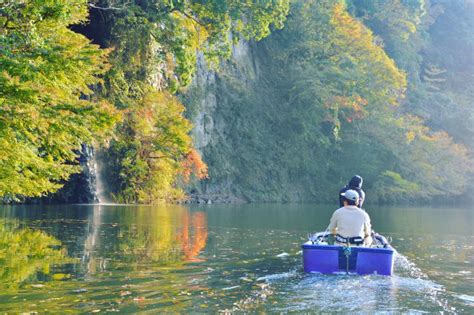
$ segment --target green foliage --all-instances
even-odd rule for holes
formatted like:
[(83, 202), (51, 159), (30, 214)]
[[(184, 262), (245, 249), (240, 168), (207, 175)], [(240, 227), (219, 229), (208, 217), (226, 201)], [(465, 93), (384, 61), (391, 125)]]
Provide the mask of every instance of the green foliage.
[[(402, 113), (399, 104), (403, 99), (407, 83), (404, 74), (386, 53), (376, 36), (358, 20), (351, 16), (342, 4), (334, 1), (296, 1), (292, 7), (285, 28), (252, 47), (251, 53), (256, 57), (259, 72), (257, 80), (249, 82), (247, 74), (228, 66), (211, 89), (219, 98), (219, 105), (214, 114), (214, 126), (226, 126), (214, 132), (211, 144), (202, 150), (209, 165), (212, 191), (219, 190), (255, 201), (297, 201), (306, 200), (329, 201), (338, 200), (334, 192), (356, 172), (365, 178), (370, 201), (396, 201), (457, 195), (464, 190), (472, 164), (464, 147), (454, 143), (447, 133), (429, 131), (421, 119)], [(407, 28), (405, 34), (413, 34), (417, 29)], [(405, 40), (402, 34), (396, 34), (396, 39)], [(407, 9), (406, 16), (412, 18), (412, 12)], [(415, 5), (413, 10), (421, 10), (419, 5)], [(377, 2), (380, 7), (385, 2)]]
[[(474, 5), (468, 1), (441, 1), (351, 1), (354, 10), (383, 41), (386, 50), (408, 74), (408, 93), (406, 101), (402, 103), (401, 112), (408, 112), (420, 116), (431, 129), (439, 131), (437, 140), (428, 143), (438, 143), (438, 149), (432, 151), (441, 156), (452, 154), (451, 158), (444, 159), (445, 164), (435, 163), (437, 169), (444, 169), (443, 164), (454, 168), (445, 174), (452, 180), (437, 178), (437, 182), (444, 182), (446, 186), (435, 191), (442, 195), (456, 194), (467, 189), (466, 182), (472, 182), (472, 162), (467, 161), (465, 155), (474, 153), (473, 136), (474, 114), (470, 105), (474, 99), (470, 84), (474, 70), (474, 61), (472, 53), (472, 45), (474, 21)], [(415, 25), (408, 37), (402, 35), (404, 28), (398, 27), (400, 23)], [(468, 152), (451, 143), (454, 142), (442, 132), (447, 132), (455, 141), (467, 147)], [(459, 171), (458, 177), (449, 175), (454, 170)], [(447, 187), (454, 188), (448, 194)], [(428, 177), (423, 180), (433, 180)]]
[(108, 154), (112, 172), (111, 177), (117, 180), (114, 192), (118, 201), (129, 203), (133, 202), (148, 203), (180, 199), (184, 198), (184, 193), (176, 185), (177, 178), (182, 171), (182, 163), (191, 149), (192, 141), (188, 134), (191, 128), (190, 124), (183, 116), (184, 107), (172, 95), (165, 93), (150, 92), (139, 101), (120, 126), (118, 132), (121, 137), (111, 142)]
[[(145, 202), (182, 197), (183, 193), (176, 185), (178, 174), (183, 173), (189, 178), (189, 168), (195, 169), (199, 177), (205, 176), (205, 166), (193, 150), (189, 135), (190, 125), (183, 117), (184, 108), (165, 91), (174, 93), (190, 84), (195, 71), (197, 51), (204, 52), (208, 60), (216, 67), (221, 57), (230, 57), (232, 38), (260, 39), (268, 35), (272, 27), (282, 28), (288, 9), (288, 0), (259, 1), (255, 2), (229, 0), (216, 2), (190, 1), (162, 1), (152, 0), (138, 1), (106, 0), (90, 3), (86, 0), (54, 0), (40, 1), (28, 0), (24, 1), (3, 1), (0, 5), (0, 83), (1, 87), (0, 102), (0, 196), (39, 196), (58, 190), (71, 174), (80, 171), (75, 162), (79, 147), (106, 133), (114, 122), (115, 112), (108, 103), (97, 98), (99, 94), (109, 99), (124, 115), (124, 123), (117, 127), (110, 154), (117, 160), (114, 165), (118, 182), (117, 197), (128, 202), (136, 201)], [(86, 22), (89, 7), (101, 11), (102, 26), (107, 37), (98, 40), (111, 48), (111, 67), (105, 78), (105, 86), (99, 78), (109, 69), (106, 60), (109, 52), (91, 44), (85, 37), (70, 30), (71, 26)]]
[[(192, 126), (184, 115), (184, 108), (173, 94), (185, 92), (195, 73), (198, 53), (203, 53), (211, 69), (218, 70), (219, 63), (231, 56), (232, 46), (241, 39), (263, 41), (249, 44), (255, 65), (227, 64), (212, 87), (193, 86), (184, 99), (192, 107), (188, 117), (195, 117), (207, 93), (215, 93), (219, 100), (212, 117), (215, 128), (212, 140), (203, 152), (210, 166), (211, 186), (250, 200), (334, 200), (332, 192), (356, 171), (365, 177), (372, 200), (394, 201), (457, 195), (465, 190), (473, 173), (472, 152), (472, 74), (472, 4), (467, 1), (452, 2), (445, 0), (293, 1), (288, 21), (289, 0), (250, 1), (244, 0), (205, 1), (159, 0), (101, 0), (90, 4), (86, 0), (2, 1), (0, 8), (0, 196), (40, 196), (57, 190), (78, 168), (75, 164), (77, 153), (83, 143), (91, 143), (109, 132), (119, 109), (123, 118), (114, 131), (107, 155), (113, 193), (118, 201), (150, 203), (184, 198), (183, 187), (192, 174), (197, 178), (205, 178), (208, 172), (189, 136)], [(101, 15), (94, 15), (106, 38), (94, 38), (110, 49), (101, 49), (70, 29), (71, 25), (86, 22), (88, 5)]]
[(211, 65), (216, 68), (220, 62), (221, 58), (228, 59), (231, 54), (231, 44), (240, 37), (259, 40), (269, 35), (272, 28), (282, 28), (288, 12), (289, 0), (253, 1), (234, 0), (216, 1), (185, 1), (177, 0), (159, 1), (155, 0), (135, 1), (103, 1), (103, 5), (121, 7), (123, 10), (111, 10), (104, 13), (109, 15), (113, 22), (111, 43), (127, 49), (122, 56), (122, 60), (126, 60), (130, 56), (139, 56), (148, 60), (145, 67), (154, 66), (159, 66), (158, 74), (164, 79), (161, 83), (173, 92), (180, 88), (185, 87), (190, 84), (196, 67), (196, 58), (198, 51), (202, 51)]
[(275, 33), (256, 47), (261, 73), (258, 81), (248, 86), (240, 83), (239, 76), (228, 78), (223, 76), (216, 91), (220, 100), (215, 119), (225, 122), (227, 138), (219, 139), (218, 145), (205, 150), (205, 158), (209, 165), (211, 180), (234, 183), (234, 192), (251, 200), (332, 200), (324, 191), (337, 190), (338, 181), (331, 177), (343, 176), (337, 171), (338, 165), (328, 161), (334, 157), (334, 149), (341, 140), (340, 131), (350, 120), (363, 118), (377, 107), (391, 107), (401, 95), (405, 83), (403, 76), (379, 46), (373, 44), (370, 32), (359, 23), (349, 17), (342, 6), (331, 1), (307, 1), (294, 3), (284, 30)]
[(474, 3), (467, 1), (435, 1), (431, 8), (434, 21), (429, 30), (430, 42), (427, 48), (422, 52), (423, 62), (422, 66), (424, 70), (423, 75), (426, 92), (413, 98), (413, 102), (409, 105), (411, 110), (419, 112), (421, 116), (425, 118), (430, 126), (437, 130), (445, 130), (457, 141), (467, 146), (471, 154), (474, 153), (474, 109), (472, 105), (474, 101), (474, 91), (472, 87), (472, 81), (474, 70), (474, 58), (473, 51), (474, 35), (472, 31), (474, 27)]
[(409, 78), (415, 80), (419, 72), (419, 60), (417, 53), (424, 47), (426, 34), (425, 34), (427, 10), (425, 0), (415, 0), (411, 1), (397, 0), (390, 1), (376, 0), (349, 0), (349, 8), (355, 16), (361, 19), (377, 36), (377, 44), (382, 46), (389, 56), (395, 60), (398, 66), (404, 70), (409, 72)]
[(111, 56), (112, 69), (107, 73), (104, 93), (119, 108), (125, 111), (123, 123), (118, 125), (108, 153), (111, 163), (109, 167), (113, 193), (118, 201), (148, 203), (184, 199), (184, 191), (180, 188), (193, 172), (197, 178), (205, 178), (206, 167), (193, 147), (189, 133), (192, 125), (184, 118), (184, 108), (172, 94), (190, 84), (196, 68), (197, 53), (201, 50), (215, 67), (221, 58), (229, 58), (231, 51), (231, 39), (240, 37), (259, 39), (269, 35), (271, 25), (281, 28), (288, 9), (288, 1), (284, 0), (255, 2), (237, 1), (204, 2), (200, 1), (150, 1), (103, 1), (104, 5), (123, 6), (123, 10), (112, 10), (104, 12), (112, 22), (110, 28), (110, 37), (108, 43), (113, 49)]
[(18, 229), (18, 224), (8, 222), (0, 221), (0, 288), (5, 289), (9, 289), (16, 288), (24, 282), (35, 276), (38, 271), (44, 274), (50, 274), (50, 265), (71, 262), (68, 258), (64, 249), (58, 248), (61, 244), (58, 240), (40, 231), (35, 231), (26, 228)]
[(69, 30), (68, 25), (84, 21), (87, 15), (87, 1), (8, 1), (0, 4), (0, 86), (0, 196), (40, 196), (48, 192), (55, 192), (72, 173), (80, 171), (74, 164), (82, 143), (91, 143), (94, 137), (105, 133), (113, 123), (115, 113), (108, 104), (101, 100), (92, 99), (90, 86), (100, 83), (98, 76), (107, 70), (106, 60), (107, 52), (90, 43), (85, 37)]

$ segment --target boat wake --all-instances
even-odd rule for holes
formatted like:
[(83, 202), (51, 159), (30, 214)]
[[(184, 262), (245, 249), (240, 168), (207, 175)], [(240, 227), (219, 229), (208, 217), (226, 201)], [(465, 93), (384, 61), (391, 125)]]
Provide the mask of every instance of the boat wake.
[(296, 268), (288, 272), (273, 274), (268, 275), (257, 278), (256, 281), (264, 281), (268, 283), (270, 283), (281, 280), (285, 280), (290, 278), (298, 276), (299, 274)]
[(406, 276), (410, 278), (421, 279), (428, 279), (428, 276), (418, 267), (406, 257), (395, 251), (394, 269), (397, 274), (400, 274)]
[[(273, 312), (302, 312), (316, 310), (323, 312), (360, 312), (364, 313), (385, 312), (403, 312), (414, 313), (427, 311), (432, 312), (455, 313), (456, 309), (452, 308), (448, 303), (448, 294), (443, 286), (430, 280), (426, 274), (406, 257), (397, 253), (395, 257), (395, 266), (394, 275), (390, 277), (378, 275), (335, 275), (307, 274), (298, 269), (261, 276), (256, 279), (258, 289), (252, 293), (253, 301), (259, 300), (260, 307), (263, 303), (265, 310)], [(265, 294), (261, 294), (263, 287)]]

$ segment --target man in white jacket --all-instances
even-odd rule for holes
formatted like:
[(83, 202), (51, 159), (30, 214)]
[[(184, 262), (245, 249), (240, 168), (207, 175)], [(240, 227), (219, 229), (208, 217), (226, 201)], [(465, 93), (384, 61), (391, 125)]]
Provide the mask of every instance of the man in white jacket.
[(348, 190), (340, 194), (345, 198), (343, 199), (344, 206), (336, 210), (331, 218), (328, 228), (331, 234), (335, 235), (336, 244), (347, 244), (359, 246), (359, 245), (370, 246), (372, 242), (371, 236), (371, 224), (369, 215), (363, 210), (358, 207), (359, 199), (359, 195), (357, 191), (353, 190)]

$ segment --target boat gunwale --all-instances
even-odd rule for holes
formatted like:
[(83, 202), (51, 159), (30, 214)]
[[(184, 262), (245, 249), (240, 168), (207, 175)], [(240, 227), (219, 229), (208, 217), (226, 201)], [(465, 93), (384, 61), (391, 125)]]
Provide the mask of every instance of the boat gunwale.
[[(372, 248), (360, 246), (351, 246), (351, 249), (360, 252), (380, 253), (391, 254), (395, 252), (394, 248), (389, 247), (385, 248)], [(339, 250), (344, 248), (346, 246), (335, 245), (331, 245), (311, 244), (306, 243), (302, 244), (302, 249), (308, 249), (329, 250)]]

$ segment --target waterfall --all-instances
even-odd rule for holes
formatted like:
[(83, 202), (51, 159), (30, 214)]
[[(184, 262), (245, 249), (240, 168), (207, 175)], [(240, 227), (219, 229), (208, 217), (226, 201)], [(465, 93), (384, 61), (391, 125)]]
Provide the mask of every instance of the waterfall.
[(97, 151), (94, 155), (92, 161), (94, 169), (95, 185), (94, 189), (95, 193), (95, 201), (101, 204), (108, 203), (113, 203), (109, 196), (106, 187), (106, 183), (103, 177), (104, 171), (103, 156), (103, 152)]
[(98, 200), (96, 190), (96, 174), (95, 159), (95, 155), (94, 148), (89, 145), (83, 144), (81, 154), (81, 164), (83, 168), (83, 173), (86, 179), (88, 191), (89, 191), (87, 199), (91, 202), (96, 203)]
[(83, 147), (82, 154), (85, 158), (86, 162), (84, 173), (86, 174), (88, 187), (90, 195), (90, 201), (94, 203), (112, 203), (111, 199), (106, 188), (107, 186), (103, 178), (104, 171), (103, 156), (103, 152), (96, 150), (91, 146), (84, 145)]

